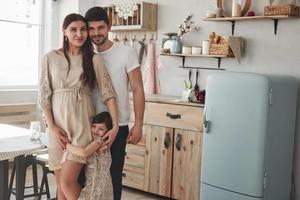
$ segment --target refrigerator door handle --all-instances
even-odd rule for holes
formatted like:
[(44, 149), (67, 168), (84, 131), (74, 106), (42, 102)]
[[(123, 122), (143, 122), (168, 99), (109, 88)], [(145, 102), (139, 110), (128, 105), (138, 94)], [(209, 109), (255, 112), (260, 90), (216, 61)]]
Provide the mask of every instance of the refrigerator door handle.
[(206, 107), (204, 110), (204, 131), (205, 133), (209, 133), (210, 129), (210, 124), (211, 124), (210, 120), (208, 120), (207, 112), (208, 114), (207, 109)]

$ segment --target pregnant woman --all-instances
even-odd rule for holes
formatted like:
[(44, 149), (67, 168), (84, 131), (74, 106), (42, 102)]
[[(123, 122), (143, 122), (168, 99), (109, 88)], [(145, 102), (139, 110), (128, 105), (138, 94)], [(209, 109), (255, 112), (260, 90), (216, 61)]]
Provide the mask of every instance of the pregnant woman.
[(48, 147), (49, 159), (49, 168), (55, 172), (58, 200), (66, 199), (70, 200), (78, 198), (80, 191), (77, 178), (84, 163), (86, 163), (86, 158), (65, 152), (66, 143), (70, 141), (74, 145), (81, 147), (85, 147), (91, 142), (92, 138), (90, 127), (92, 118), (95, 114), (91, 98), (91, 91), (97, 84), (99, 88), (102, 100), (107, 105), (113, 121), (112, 136), (116, 136), (118, 130), (117, 109), (114, 90), (112, 86), (110, 78), (103, 63), (102, 58), (98, 55), (94, 55), (91, 42), (88, 36), (88, 29), (86, 20), (80, 14), (70, 14), (65, 17), (63, 24), (63, 48), (51, 51), (44, 56), (42, 69), (42, 73), (39, 86), (39, 104), (42, 110), (49, 128), (49, 143)]

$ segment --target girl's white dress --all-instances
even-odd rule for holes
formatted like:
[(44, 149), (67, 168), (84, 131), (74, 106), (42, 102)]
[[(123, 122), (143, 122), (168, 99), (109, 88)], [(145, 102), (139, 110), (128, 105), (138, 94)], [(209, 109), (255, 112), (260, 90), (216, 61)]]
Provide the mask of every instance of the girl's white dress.
[[(86, 179), (85, 187), (82, 189), (79, 198), (79, 200), (113, 200), (113, 190), (110, 171), (111, 161), (111, 155), (109, 151), (100, 155), (96, 153), (95, 153), (87, 159), (87, 164), (85, 173)], [(101, 143), (103, 142), (101, 138), (99, 137), (98, 137), (94, 139), (95, 141)]]

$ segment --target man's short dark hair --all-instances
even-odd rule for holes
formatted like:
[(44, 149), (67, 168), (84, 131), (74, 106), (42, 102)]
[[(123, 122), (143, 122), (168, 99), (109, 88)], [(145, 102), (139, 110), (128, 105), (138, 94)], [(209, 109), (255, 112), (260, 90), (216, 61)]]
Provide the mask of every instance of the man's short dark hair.
[(104, 21), (108, 26), (109, 24), (109, 19), (106, 11), (101, 7), (96, 6), (98, 7), (93, 7), (89, 9), (88, 10), (85, 15), (85, 17), (88, 22), (93, 21)]
[(103, 123), (105, 124), (108, 130), (112, 129), (112, 120), (110, 115), (109, 112), (108, 112), (104, 111), (106, 112), (102, 112), (98, 114), (93, 118), (92, 123), (92, 124)]

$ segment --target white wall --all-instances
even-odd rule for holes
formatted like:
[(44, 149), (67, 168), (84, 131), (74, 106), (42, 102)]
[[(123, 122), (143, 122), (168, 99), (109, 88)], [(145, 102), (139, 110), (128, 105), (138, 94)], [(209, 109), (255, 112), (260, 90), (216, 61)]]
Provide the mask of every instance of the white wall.
[(65, 16), (71, 13), (78, 13), (84, 16), (85, 13), (89, 8), (94, 6), (94, 0), (71, 0), (73, 1), (67, 0), (59, 0), (55, 2), (57, 8), (56, 11), (55, 19), (53, 19), (53, 24), (55, 24), (56, 28), (54, 29), (58, 35), (58, 40), (55, 48), (60, 48), (62, 43), (62, 27), (63, 21)]

